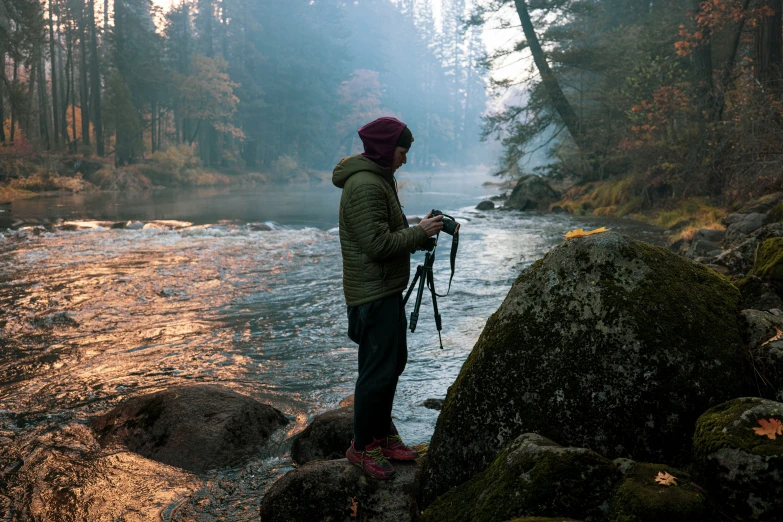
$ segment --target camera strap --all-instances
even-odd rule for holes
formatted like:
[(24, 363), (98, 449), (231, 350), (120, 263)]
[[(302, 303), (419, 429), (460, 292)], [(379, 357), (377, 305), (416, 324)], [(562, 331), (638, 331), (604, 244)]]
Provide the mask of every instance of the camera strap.
[(450, 255), (450, 267), (451, 271), (448, 288), (446, 294), (441, 295), (436, 293), (437, 297), (445, 297), (449, 295), (451, 286), (455, 271), (455, 263), (458, 249), (459, 241), (459, 234), (458, 232), (452, 236), (452, 243)]

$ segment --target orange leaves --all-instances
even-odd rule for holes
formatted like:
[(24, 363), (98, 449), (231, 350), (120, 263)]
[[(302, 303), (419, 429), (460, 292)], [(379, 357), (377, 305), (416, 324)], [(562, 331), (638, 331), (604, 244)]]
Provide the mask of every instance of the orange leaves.
[(783, 330), (776, 326), (774, 328), (776, 332), (775, 336), (774, 336), (763, 343), (761, 346), (762, 347), (773, 342), (783, 339)]
[(668, 486), (674, 485), (677, 486), (676, 479), (678, 478), (673, 476), (667, 472), (658, 472), (657, 476), (656, 476), (655, 480), (658, 484)]
[(352, 518), (357, 518), (358, 516), (358, 501), (356, 501), (356, 497), (354, 496), (351, 501), (350, 511), (351, 509), (350, 516)]
[(610, 230), (605, 227), (600, 227), (602, 228), (597, 229), (587, 232), (580, 228), (576, 230), (568, 232), (566, 235), (566, 240), (584, 237), (602, 233), (607, 232)]
[(758, 420), (758, 422), (761, 427), (756, 427), (752, 428), (757, 436), (767, 436), (770, 440), (775, 440), (777, 436), (783, 436), (783, 424), (779, 419), (771, 418), (769, 420), (763, 419)]

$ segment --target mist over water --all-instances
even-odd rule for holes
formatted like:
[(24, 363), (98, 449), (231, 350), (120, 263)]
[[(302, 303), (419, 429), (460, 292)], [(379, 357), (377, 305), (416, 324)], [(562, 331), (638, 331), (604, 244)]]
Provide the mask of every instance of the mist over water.
[[(266, 488), (290, 467), (288, 439), (303, 429), (314, 415), (333, 408), (354, 389), (358, 348), (347, 338), (337, 217), (340, 190), (328, 184), (268, 186), (251, 191), (208, 190), (184, 192), (162, 191), (138, 198), (107, 195), (47, 198), (13, 203), (13, 219), (36, 215), (78, 223), (80, 230), (50, 232), (0, 240), (0, 344), (0, 464), (5, 465), (6, 505), (54, 521), (46, 507), (53, 472), (60, 486), (98, 492), (111, 485), (115, 501), (65, 503), (66, 509), (102, 521), (130, 512), (163, 513), (165, 519), (237, 517), (255, 512)], [(412, 174), (400, 172), (401, 198), (407, 215), (423, 215), (434, 206), (462, 222), (457, 269), (450, 295), (437, 301), (443, 318), (443, 350), (439, 349), (429, 296), (426, 292), (416, 333), (408, 333), (409, 361), (399, 383), (393, 414), (406, 443), (425, 443), (432, 436), (438, 413), (421, 406), (426, 398), (444, 398), (489, 316), (499, 307), (519, 272), (561, 241), (568, 230), (608, 223), (565, 215), (473, 210), (477, 203), (498, 191), (481, 185), (488, 175)], [(108, 455), (96, 446), (84, 422), (128, 398), (187, 383), (217, 383), (279, 408), (291, 419), (262, 455), (239, 468), (197, 476), (123, 452)], [(442, 236), (434, 267), (438, 293), (446, 292), (449, 274), (449, 238)], [(660, 242), (660, 233), (624, 220), (608, 226), (652, 242)], [(147, 224), (142, 230), (109, 229), (115, 220), (141, 220)], [(412, 259), (412, 272), (424, 256), (417, 254)]]

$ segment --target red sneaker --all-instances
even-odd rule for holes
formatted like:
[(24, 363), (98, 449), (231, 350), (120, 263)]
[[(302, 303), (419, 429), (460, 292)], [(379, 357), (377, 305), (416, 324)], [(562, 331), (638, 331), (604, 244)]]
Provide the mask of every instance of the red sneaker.
[(360, 451), (355, 448), (353, 440), (346, 454), (346, 458), (351, 462), (358, 466), (370, 477), (380, 480), (384, 480), (392, 478), (395, 474), (395, 470), (391, 464), (386, 458), (380, 446), (381, 441), (375, 440), (372, 444), (368, 445), (364, 451)]
[(417, 451), (412, 449), (403, 443), (401, 438), (395, 429), (393, 433), (380, 441), (380, 446), (384, 456), (389, 459), (395, 460), (406, 461), (415, 460), (419, 456)]

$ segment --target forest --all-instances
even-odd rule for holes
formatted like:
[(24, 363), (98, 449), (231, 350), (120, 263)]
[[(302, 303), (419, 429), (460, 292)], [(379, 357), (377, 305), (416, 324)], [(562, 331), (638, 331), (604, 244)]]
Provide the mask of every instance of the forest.
[(490, 68), (510, 58), (529, 60), (527, 73), (514, 78), (492, 79), (495, 90), (522, 89), (525, 95), (487, 116), (484, 133), (502, 140), (505, 151), (503, 170), (514, 171), (533, 150), (546, 149), (549, 159), (534, 170), (553, 179), (574, 179), (580, 184), (571, 191), (570, 211), (622, 216), (699, 197), (721, 207), (781, 189), (783, 152), (781, 137), (782, 4), (780, 0), (538, 0), (522, 1), (498, 0), (483, 3), (469, 22), (503, 28), (509, 33), (509, 45), (486, 57)]
[[(444, 2), (440, 24), (433, 23), (432, 0), (342, 2), (207, 0), (173, 2), (164, 9), (148, 0), (50, 0), (1, 0), (0, 21), (0, 153), (8, 160), (32, 155), (57, 154), (98, 158), (108, 165), (124, 166), (152, 161), (143, 172), (160, 185), (177, 184), (176, 175), (166, 171), (184, 172), (190, 167), (272, 172), (282, 178), (295, 177), (305, 169), (330, 170), (334, 163), (360, 146), (355, 130), (380, 115), (395, 115), (407, 121), (421, 146), (411, 160), (422, 168), (482, 162), (485, 148), (477, 139), (487, 98), (484, 68), (475, 67), (483, 54), (478, 28), (466, 28), (463, 22), (468, 13), (465, 0)], [(15, 176), (6, 160), (6, 176)]]

